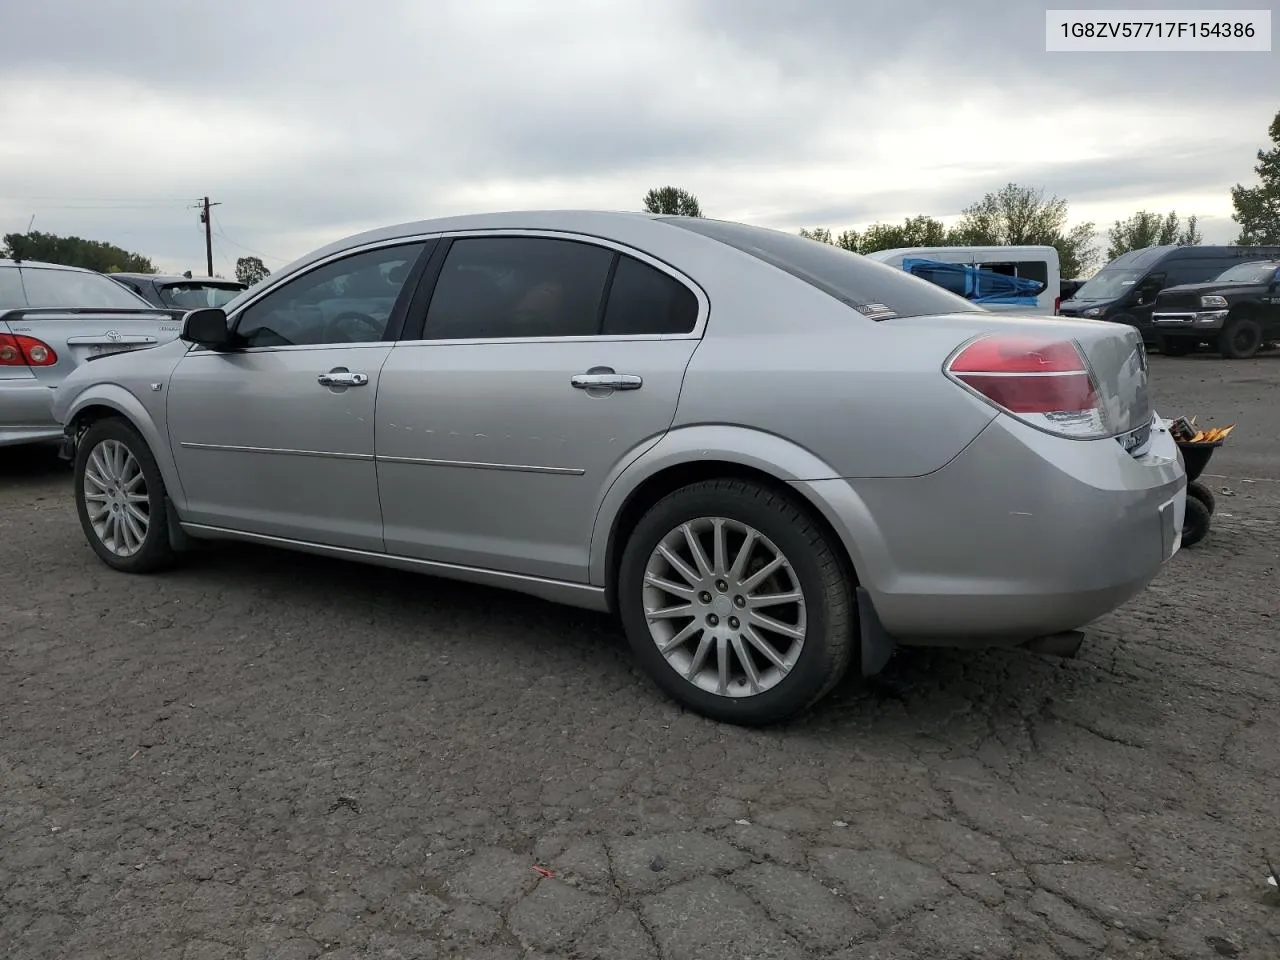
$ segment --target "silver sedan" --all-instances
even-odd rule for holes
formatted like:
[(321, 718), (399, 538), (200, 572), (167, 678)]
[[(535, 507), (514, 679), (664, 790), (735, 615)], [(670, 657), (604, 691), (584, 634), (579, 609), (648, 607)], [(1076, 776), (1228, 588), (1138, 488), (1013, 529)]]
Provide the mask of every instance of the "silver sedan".
[(158, 309), (101, 273), (73, 267), (28, 261), (0, 260), (0, 447), (60, 439), (62, 427), (52, 414), (54, 390), (67, 374), (81, 364), (108, 354), (144, 349), (179, 337), (181, 311)]
[(923, 280), (822, 243), (765, 229), (708, 219), (584, 212), (489, 214), (414, 223), (363, 233), (310, 254), (225, 306), (187, 313), (181, 341), (83, 366), (63, 381), (55, 404), (75, 466), (75, 500), (88, 542), (107, 565), (134, 574), (160, 569), (199, 539), (233, 538), (488, 584), (617, 614), (640, 662), (666, 693), (698, 712), (733, 723), (772, 723), (806, 710), (854, 664), (865, 675), (880, 670), (896, 645), (1009, 646), (1072, 653), (1081, 627), (1142, 591), (1179, 547), (1187, 483), (1175, 446), (1151, 408), (1143, 346), (1130, 326), (992, 314)]

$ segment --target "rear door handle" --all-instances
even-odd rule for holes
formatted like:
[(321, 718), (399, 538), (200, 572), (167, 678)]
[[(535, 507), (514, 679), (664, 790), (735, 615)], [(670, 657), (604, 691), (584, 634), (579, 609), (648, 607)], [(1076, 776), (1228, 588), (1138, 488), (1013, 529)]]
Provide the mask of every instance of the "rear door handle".
[(643, 381), (639, 375), (628, 375), (609, 372), (607, 373), (591, 373), (575, 375), (571, 379), (572, 387), (579, 389), (600, 389), (633, 390), (641, 388)]
[(318, 375), (317, 382), (321, 385), (329, 387), (339, 387), (362, 386), (367, 384), (369, 380), (368, 375), (361, 373), (355, 373), (344, 370), (335, 370)]

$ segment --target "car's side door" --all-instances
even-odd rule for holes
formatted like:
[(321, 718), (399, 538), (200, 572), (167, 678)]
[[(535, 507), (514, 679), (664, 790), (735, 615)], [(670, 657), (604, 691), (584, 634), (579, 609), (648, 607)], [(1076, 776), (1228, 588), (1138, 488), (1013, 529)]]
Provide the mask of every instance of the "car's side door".
[(383, 547), (374, 452), (375, 404), (382, 366), (404, 321), (408, 305), (429, 254), (429, 240), (386, 244), (329, 258), (267, 290), (230, 316), (234, 350), (192, 349), (178, 365), (171, 380), (166, 408), (169, 437), (185, 500), (183, 519), (191, 523), (261, 535), (379, 552)]
[(1273, 272), (1261, 296), (1263, 306), (1264, 326), (1264, 336), (1271, 337), (1280, 336), (1280, 267), (1277, 267)]
[(377, 411), (377, 461), (387, 551), (422, 559), (586, 584), (593, 522), (606, 486), (622, 467), (658, 441), (672, 424), (686, 367), (698, 343), (708, 311), (705, 295), (689, 278), (643, 254), (589, 237), (489, 234), (453, 238), (437, 261), (424, 328), (396, 345), (384, 367)]

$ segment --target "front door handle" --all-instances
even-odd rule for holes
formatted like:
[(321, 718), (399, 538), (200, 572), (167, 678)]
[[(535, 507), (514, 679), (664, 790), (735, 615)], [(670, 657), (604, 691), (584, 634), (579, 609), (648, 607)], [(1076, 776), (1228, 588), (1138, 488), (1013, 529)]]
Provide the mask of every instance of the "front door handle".
[(362, 386), (367, 384), (369, 380), (368, 375), (361, 373), (355, 373), (344, 370), (332, 370), (327, 373), (318, 374), (317, 381), (320, 385), (328, 387), (341, 387)]
[(637, 375), (618, 374), (613, 372), (602, 372), (575, 375), (571, 379), (572, 387), (579, 389), (600, 389), (633, 390), (641, 388), (643, 381), (641, 377)]

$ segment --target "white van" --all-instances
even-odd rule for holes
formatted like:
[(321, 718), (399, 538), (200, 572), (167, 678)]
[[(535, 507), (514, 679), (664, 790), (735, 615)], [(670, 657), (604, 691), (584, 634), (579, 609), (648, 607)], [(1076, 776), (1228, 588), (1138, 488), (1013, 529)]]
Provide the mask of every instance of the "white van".
[[(980, 246), (924, 247), (887, 249), (866, 254), (868, 258), (900, 268), (967, 298), (992, 311), (1055, 314), (1061, 295), (1060, 259), (1057, 250), (1051, 246)], [(1001, 277), (1014, 278), (1014, 282), (1000, 282)]]

